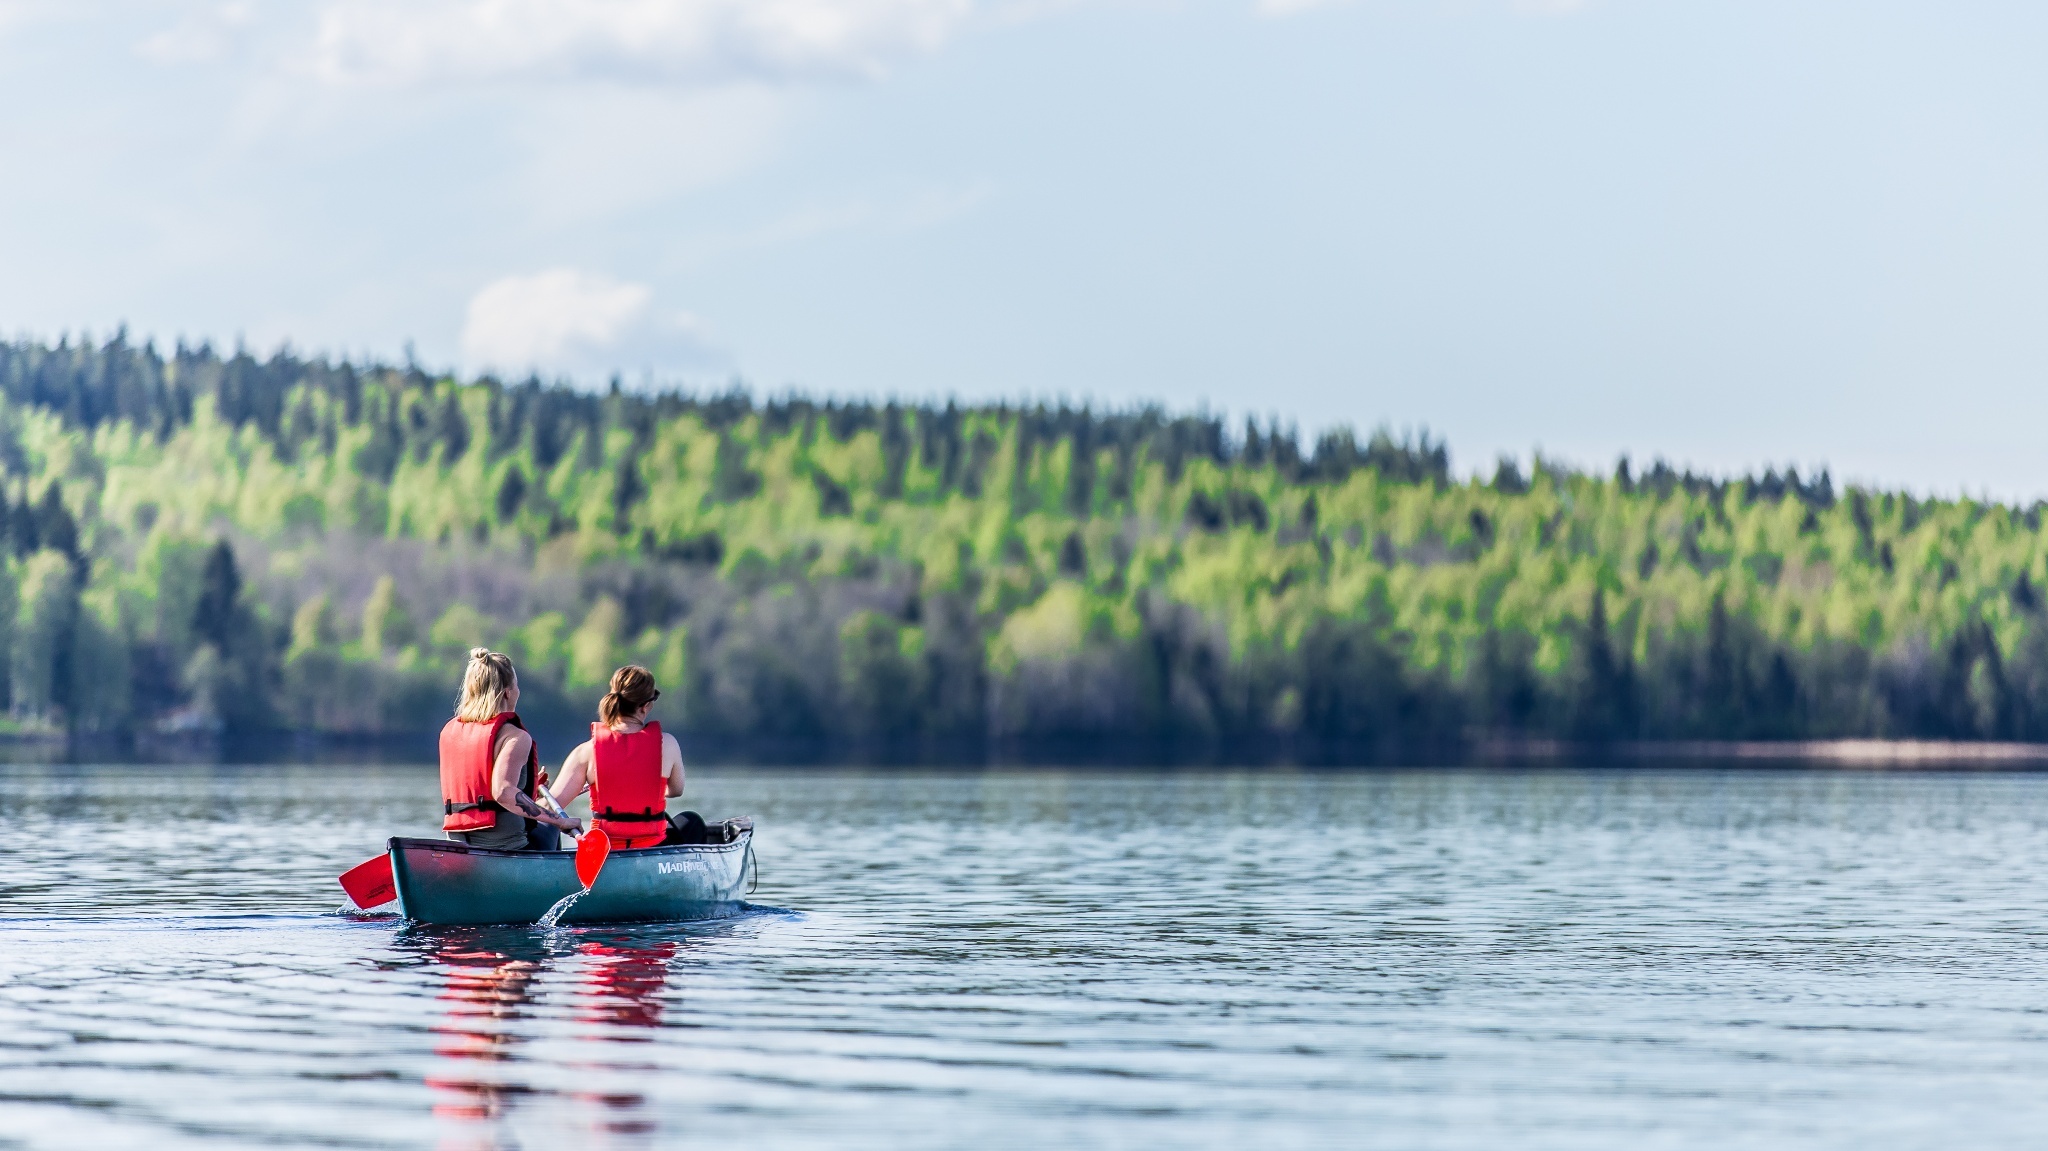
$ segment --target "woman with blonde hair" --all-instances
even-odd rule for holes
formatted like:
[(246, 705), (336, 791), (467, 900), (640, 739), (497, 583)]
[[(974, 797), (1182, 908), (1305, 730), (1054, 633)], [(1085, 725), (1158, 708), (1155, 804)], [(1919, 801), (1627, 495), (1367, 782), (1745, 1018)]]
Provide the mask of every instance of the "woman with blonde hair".
[(650, 672), (635, 664), (617, 669), (599, 706), (599, 721), (591, 725), (592, 738), (574, 749), (560, 766), (560, 779), (551, 792), (558, 805), (566, 805), (588, 788), (591, 795), (592, 826), (607, 831), (615, 848), (632, 849), (671, 843), (704, 842), (704, 821), (693, 812), (681, 812), (679, 825), (671, 822), (666, 812), (666, 799), (683, 795), (685, 770), (678, 741), (646, 716), (660, 693)]
[(515, 712), (520, 693), (515, 669), (508, 656), (479, 647), (471, 651), (454, 717), (444, 726), (439, 739), (440, 778), (445, 818), (443, 828), (450, 838), (479, 847), (502, 850), (557, 849), (561, 830), (581, 832), (581, 822), (545, 812), (536, 800), (547, 778), (539, 766), (536, 745)]

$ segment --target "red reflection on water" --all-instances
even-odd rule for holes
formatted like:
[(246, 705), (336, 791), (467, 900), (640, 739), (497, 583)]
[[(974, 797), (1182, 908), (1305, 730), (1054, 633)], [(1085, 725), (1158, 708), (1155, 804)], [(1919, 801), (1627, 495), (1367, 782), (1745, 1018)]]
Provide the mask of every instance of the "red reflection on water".
[(449, 1135), (438, 1145), (445, 1151), (478, 1151), (503, 1145), (492, 1130), (477, 1127), (504, 1119), (517, 1097), (531, 1093), (524, 1085), (504, 1083), (481, 1074), (460, 1074), (464, 1063), (504, 1064), (515, 1059), (515, 1048), (522, 1040), (515, 1027), (532, 1001), (531, 984), (540, 967), (533, 961), (513, 958), (495, 951), (443, 948), (434, 957), (451, 968), (439, 1000), (449, 1005), (443, 1018), (433, 1028), (436, 1054), (457, 1062), (454, 1073), (429, 1076), (424, 1082), (435, 1092), (434, 1116), (462, 1124), (469, 1129)]
[[(663, 942), (649, 946), (633, 946), (586, 942), (578, 945), (578, 954), (586, 960), (579, 983), (585, 994), (579, 997), (577, 1019), (583, 1022), (613, 1024), (629, 1028), (651, 1030), (660, 1026), (668, 964), (678, 950), (674, 942)], [(629, 1041), (648, 1041), (652, 1035), (625, 1033), (610, 1038)]]
[[(643, 946), (588, 941), (578, 944), (577, 953), (582, 960), (575, 1017), (579, 1022), (606, 1026), (606, 1032), (599, 1038), (611, 1042), (647, 1042), (654, 1038), (653, 1031), (660, 1027), (669, 962), (678, 951), (675, 942), (664, 942)], [(642, 1114), (647, 1100), (637, 1092), (577, 1092), (575, 1097), (600, 1109), (593, 1125), (597, 1133), (646, 1136), (657, 1130), (657, 1124)]]
[[(509, 1120), (520, 1098), (541, 1092), (523, 1083), (506, 1081), (507, 1065), (517, 1063), (536, 994), (535, 979), (546, 967), (547, 955), (522, 959), (491, 948), (448, 944), (431, 953), (447, 970), (439, 1001), (447, 1006), (433, 1029), (436, 1054), (449, 1062), (425, 1081), (434, 1093), (433, 1114), (453, 1125), (438, 1145), (441, 1151), (495, 1151), (520, 1145)], [(661, 1024), (668, 967), (679, 945), (666, 941), (643, 945), (588, 940), (578, 943), (573, 1016), (578, 1023), (597, 1025), (595, 1039), (609, 1043), (650, 1041)], [(611, 1147), (613, 1136), (627, 1136), (626, 1144), (640, 1146), (659, 1130), (643, 1094), (607, 1085), (606, 1078), (652, 1070), (649, 1066), (597, 1060), (564, 1067), (561, 1086), (545, 1090), (551, 1096), (576, 1100), (594, 1108), (587, 1148)]]

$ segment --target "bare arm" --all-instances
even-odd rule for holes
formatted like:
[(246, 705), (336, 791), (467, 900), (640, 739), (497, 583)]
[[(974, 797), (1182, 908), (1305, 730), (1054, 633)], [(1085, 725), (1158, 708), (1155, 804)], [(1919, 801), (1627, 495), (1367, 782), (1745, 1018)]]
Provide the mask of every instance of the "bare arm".
[(685, 782), (685, 769), (679, 744), (674, 736), (664, 732), (662, 736), (663, 752), (663, 771), (666, 782), (666, 795), (670, 797), (679, 797), (683, 795)]
[(492, 771), (492, 798), (504, 809), (564, 830), (580, 831), (580, 821), (558, 817), (546, 811), (518, 788), (518, 780), (522, 767), (532, 753), (533, 743), (531, 736), (523, 730), (509, 727), (501, 729), (511, 734), (500, 739)]
[(574, 749), (559, 767), (559, 777), (550, 791), (558, 805), (565, 807), (583, 793), (588, 787), (592, 759), (591, 744), (587, 741)]

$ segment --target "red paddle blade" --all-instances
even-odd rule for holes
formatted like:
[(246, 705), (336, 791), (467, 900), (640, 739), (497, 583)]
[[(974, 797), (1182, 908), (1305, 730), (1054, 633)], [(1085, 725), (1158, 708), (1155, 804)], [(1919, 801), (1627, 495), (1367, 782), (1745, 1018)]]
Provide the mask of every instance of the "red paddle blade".
[(366, 861), (348, 870), (339, 877), (339, 882), (349, 897), (360, 909), (375, 908), (396, 898), (396, 892), (390, 855), (384, 854)]
[(593, 828), (583, 835), (578, 845), (575, 862), (577, 876), (586, 890), (592, 888), (610, 853), (611, 845), (609, 835), (602, 828)]

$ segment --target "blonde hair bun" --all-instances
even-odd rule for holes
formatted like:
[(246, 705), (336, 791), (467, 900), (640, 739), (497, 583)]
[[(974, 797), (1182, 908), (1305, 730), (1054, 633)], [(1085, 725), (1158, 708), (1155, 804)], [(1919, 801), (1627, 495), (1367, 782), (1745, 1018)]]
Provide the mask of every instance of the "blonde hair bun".
[(455, 712), (456, 718), (472, 722), (484, 722), (503, 712), (511, 710), (512, 694), (517, 688), (516, 672), (510, 657), (481, 646), (471, 650)]

